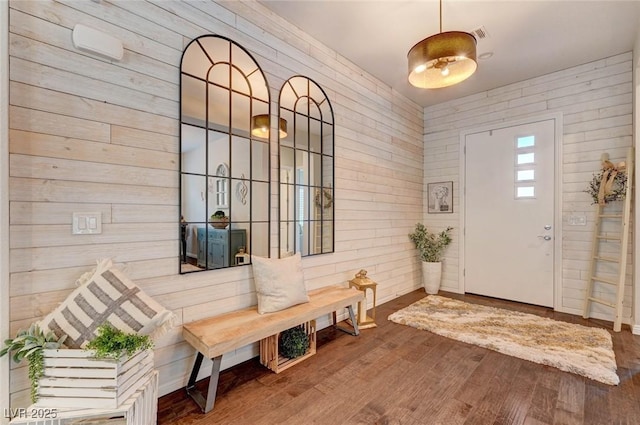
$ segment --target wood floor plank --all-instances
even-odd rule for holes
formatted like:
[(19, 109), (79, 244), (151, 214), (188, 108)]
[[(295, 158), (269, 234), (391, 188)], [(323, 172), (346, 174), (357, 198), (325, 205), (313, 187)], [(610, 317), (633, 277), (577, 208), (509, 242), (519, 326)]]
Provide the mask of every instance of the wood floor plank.
[[(501, 410), (510, 392), (511, 386), (522, 364), (520, 360), (494, 352), (490, 352), (485, 357), (476, 370), (481, 372), (465, 383), (473, 382), (473, 386), (465, 387), (470, 389), (473, 388), (477, 393), (468, 399), (459, 395), (456, 396), (457, 399), (465, 401), (473, 406), (472, 410), (473, 414), (494, 422)], [(482, 377), (483, 382), (477, 381), (478, 377)], [(497, 363), (501, 367), (496, 367)]]
[(555, 425), (569, 425), (583, 422), (584, 418), (584, 409), (585, 389), (584, 380), (576, 375), (565, 373), (561, 378), (558, 390), (558, 396), (556, 404), (556, 410), (553, 423)]
[(535, 386), (531, 402), (531, 406), (528, 412), (527, 419), (534, 418), (542, 423), (551, 424), (553, 423), (555, 414), (555, 407), (557, 403), (558, 394), (558, 390), (549, 388), (543, 384), (542, 380), (538, 380), (538, 382)]
[(522, 364), (515, 377), (507, 395), (493, 423), (495, 425), (519, 425), (524, 424), (530, 407), (535, 386), (538, 380), (536, 372), (538, 365), (526, 362)]
[(586, 382), (585, 391), (584, 420), (584, 425), (609, 424), (611, 416), (608, 400), (609, 389), (607, 385), (592, 381)]
[[(424, 297), (424, 290), (417, 290), (377, 307), (378, 328), (363, 330), (358, 338), (330, 328), (318, 331), (317, 354), (280, 374), (274, 374), (253, 359), (221, 372), (216, 407), (206, 415), (180, 390), (159, 398), (158, 423), (162, 425), (202, 425), (225, 424), (243, 425), (304, 424), (457, 425), (577, 425), (640, 424), (640, 337), (631, 334), (628, 327), (612, 335), (621, 382), (619, 386), (610, 386), (549, 367), (511, 357), (388, 321), (387, 315)], [(554, 312), (550, 309), (471, 295), (441, 293), (441, 295), (474, 303), (515, 310), (588, 326), (611, 327), (610, 323)], [(206, 389), (207, 379), (197, 384)]]
[(637, 404), (637, 400), (631, 396), (634, 392), (634, 388), (632, 380), (632, 373), (629, 369), (618, 367), (617, 373), (618, 373), (621, 382), (617, 389), (620, 394), (618, 396), (614, 396), (610, 393), (608, 397), (609, 403), (609, 410), (611, 414), (610, 423), (623, 424), (640, 424), (640, 420), (639, 413), (633, 407)]

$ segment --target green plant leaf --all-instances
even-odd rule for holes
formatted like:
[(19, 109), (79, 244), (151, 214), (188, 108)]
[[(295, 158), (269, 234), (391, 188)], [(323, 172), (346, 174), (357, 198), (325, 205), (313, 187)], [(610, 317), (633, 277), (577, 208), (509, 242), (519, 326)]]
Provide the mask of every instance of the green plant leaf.
[(436, 234), (429, 232), (423, 223), (417, 223), (414, 232), (408, 235), (410, 239), (414, 243), (420, 254), (422, 261), (431, 262), (440, 262), (443, 254), (444, 250), (452, 241), (450, 233), (453, 229), (452, 227), (448, 227), (440, 233)]
[(27, 351), (23, 349), (24, 350), (21, 350), (25, 352), (24, 357), (28, 358), (35, 353), (39, 352), (43, 349), (42, 348), (41, 346), (36, 346)]
[(32, 324), (27, 331), (23, 330), (18, 331), (15, 338), (4, 340), (5, 346), (0, 352), (0, 356), (13, 352), (12, 358), (16, 363), (20, 363), (25, 357), (29, 362), (29, 376), (31, 383), (31, 398), (34, 403), (37, 401), (37, 394), (38, 382), (43, 373), (44, 361), (42, 351), (45, 346), (48, 348), (59, 348), (66, 337), (66, 334), (59, 338), (51, 331), (44, 333), (36, 324)]
[(114, 327), (110, 323), (105, 323), (98, 328), (98, 335), (87, 344), (86, 348), (95, 350), (95, 357), (102, 358), (119, 358), (124, 355), (130, 356), (141, 350), (152, 348), (153, 344), (148, 335), (128, 334)]

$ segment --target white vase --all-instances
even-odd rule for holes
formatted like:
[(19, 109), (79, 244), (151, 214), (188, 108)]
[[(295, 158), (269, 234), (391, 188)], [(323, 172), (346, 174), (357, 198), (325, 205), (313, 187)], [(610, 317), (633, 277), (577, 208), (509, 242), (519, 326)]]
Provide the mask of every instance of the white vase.
[(427, 294), (437, 294), (439, 290), (441, 281), (442, 267), (442, 262), (426, 262), (422, 261), (422, 273), (423, 285), (425, 290)]

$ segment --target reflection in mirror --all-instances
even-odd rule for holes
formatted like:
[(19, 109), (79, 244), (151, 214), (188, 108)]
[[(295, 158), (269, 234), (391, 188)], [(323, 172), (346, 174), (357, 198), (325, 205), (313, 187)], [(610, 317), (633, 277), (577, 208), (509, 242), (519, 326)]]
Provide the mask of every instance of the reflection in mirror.
[(324, 91), (314, 81), (302, 76), (295, 76), (285, 82), (280, 92), (279, 107), (279, 117), (290, 123), (288, 135), (279, 137), (280, 217), (279, 229), (280, 257), (299, 252), (304, 256), (334, 252), (334, 156), (334, 120), (332, 107)]
[(249, 53), (232, 41), (221, 36), (208, 35), (192, 40), (184, 51), (181, 64), (180, 189), (180, 273), (184, 273), (249, 264), (243, 253), (269, 257), (269, 238), (270, 170), (269, 137), (258, 137), (251, 134), (252, 117), (259, 115), (270, 116), (270, 103), (268, 86), (263, 72)]

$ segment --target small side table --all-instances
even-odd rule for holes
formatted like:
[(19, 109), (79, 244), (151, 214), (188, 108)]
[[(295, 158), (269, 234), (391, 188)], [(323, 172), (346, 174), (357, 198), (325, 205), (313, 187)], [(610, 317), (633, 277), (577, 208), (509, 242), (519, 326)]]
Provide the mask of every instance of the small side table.
[[(364, 299), (358, 303), (358, 309), (357, 320), (359, 328), (362, 329), (372, 328), (377, 326), (375, 322), (376, 300), (376, 291), (377, 283), (373, 281), (366, 276), (367, 272), (366, 270), (362, 269), (355, 276), (355, 278), (349, 281), (349, 287), (353, 287), (364, 293)], [(373, 296), (373, 304), (371, 317), (367, 316), (367, 290), (369, 289)]]

